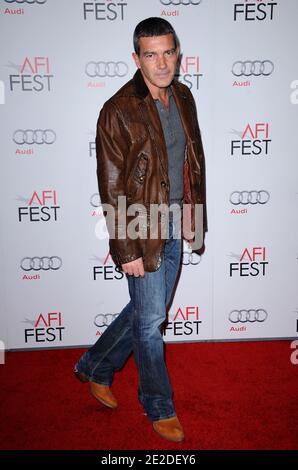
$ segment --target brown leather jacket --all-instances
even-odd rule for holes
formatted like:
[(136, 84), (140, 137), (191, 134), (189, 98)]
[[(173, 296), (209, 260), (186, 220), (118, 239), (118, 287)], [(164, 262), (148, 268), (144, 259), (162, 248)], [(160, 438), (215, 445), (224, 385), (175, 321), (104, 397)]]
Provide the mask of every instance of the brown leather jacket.
[[(138, 69), (132, 79), (127, 83), (112, 97), (105, 103), (100, 113), (97, 124), (96, 146), (98, 183), (101, 203), (107, 203), (115, 208), (116, 220), (116, 236), (111, 236), (111, 228), (109, 220), (109, 214), (104, 212), (110, 237), (110, 252), (116, 266), (132, 261), (143, 256), (144, 270), (151, 272), (159, 268), (165, 240), (160, 237), (153, 239), (131, 239), (127, 237), (121, 238), (120, 232), (124, 230), (120, 217), (118, 207), (118, 196), (126, 196), (127, 207), (134, 203), (140, 203), (149, 208), (150, 203), (169, 203), (168, 157), (159, 115), (152, 97)], [(207, 226), (205, 192), (205, 170), (203, 150), (194, 100), (189, 88), (174, 79), (171, 87), (182, 121), (186, 137), (186, 145), (184, 171), (184, 201), (193, 204), (204, 204), (202, 224), (206, 232)], [(126, 225), (130, 220), (130, 216), (126, 216)]]

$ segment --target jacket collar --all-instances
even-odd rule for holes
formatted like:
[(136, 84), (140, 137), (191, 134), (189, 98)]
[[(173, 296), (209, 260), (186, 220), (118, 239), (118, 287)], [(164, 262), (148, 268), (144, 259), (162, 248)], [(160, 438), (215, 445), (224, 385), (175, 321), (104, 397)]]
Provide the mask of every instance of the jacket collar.
[[(137, 95), (144, 99), (150, 94), (149, 90), (143, 78), (142, 74), (138, 68), (133, 77), (133, 81), (135, 89)], [(172, 91), (174, 87), (176, 92), (184, 98), (186, 98), (186, 97), (185, 93), (181, 90), (178, 83), (176, 79), (174, 79), (171, 85), (171, 87)]]
[(140, 97), (144, 99), (148, 96), (149, 92), (149, 90), (143, 78), (142, 74), (139, 69), (134, 73), (133, 80), (135, 88), (136, 94), (140, 96)]
[[(179, 83), (175, 78), (170, 86), (175, 99), (178, 110), (180, 115), (187, 139), (190, 139), (192, 126), (191, 115), (188, 102), (186, 93), (183, 89), (183, 85)], [(147, 101), (153, 105), (154, 101), (144, 80), (141, 71), (137, 70), (132, 79), (135, 89), (135, 93), (143, 99)], [(159, 121), (158, 111), (154, 105), (153, 107), (156, 113), (157, 119)]]

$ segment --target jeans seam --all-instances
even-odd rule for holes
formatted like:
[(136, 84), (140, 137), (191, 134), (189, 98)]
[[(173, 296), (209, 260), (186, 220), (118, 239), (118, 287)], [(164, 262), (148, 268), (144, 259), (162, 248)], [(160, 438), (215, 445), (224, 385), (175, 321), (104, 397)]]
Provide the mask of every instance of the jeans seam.
[(117, 341), (113, 343), (111, 347), (106, 351), (105, 352), (104, 356), (100, 359), (92, 369), (91, 372), (91, 376), (93, 376), (94, 372), (96, 369), (101, 363), (105, 357), (109, 354), (122, 338), (126, 333), (126, 329), (125, 329), (121, 336), (117, 338)]

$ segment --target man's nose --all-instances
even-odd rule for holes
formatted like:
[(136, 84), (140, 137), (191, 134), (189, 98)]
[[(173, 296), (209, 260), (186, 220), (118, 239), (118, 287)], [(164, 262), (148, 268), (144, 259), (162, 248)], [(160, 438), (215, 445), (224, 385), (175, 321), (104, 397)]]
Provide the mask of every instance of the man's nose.
[(158, 68), (165, 68), (166, 66), (166, 61), (164, 56), (162, 55), (160, 56), (158, 56), (157, 60), (157, 64)]

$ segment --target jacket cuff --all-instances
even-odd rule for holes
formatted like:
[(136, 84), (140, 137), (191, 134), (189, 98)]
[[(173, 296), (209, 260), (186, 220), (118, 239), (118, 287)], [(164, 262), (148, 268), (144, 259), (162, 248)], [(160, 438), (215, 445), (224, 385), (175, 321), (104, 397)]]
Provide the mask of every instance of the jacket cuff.
[(111, 246), (110, 247), (110, 251), (112, 258), (116, 265), (121, 267), (121, 265), (135, 260), (143, 256), (141, 250), (136, 247), (136, 248), (133, 252), (129, 254), (123, 253)]

